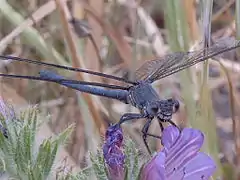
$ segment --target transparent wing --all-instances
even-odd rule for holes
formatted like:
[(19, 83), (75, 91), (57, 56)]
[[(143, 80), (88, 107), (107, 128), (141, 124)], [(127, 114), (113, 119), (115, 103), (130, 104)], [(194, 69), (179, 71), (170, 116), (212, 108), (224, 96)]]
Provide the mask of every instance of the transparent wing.
[(134, 75), (136, 81), (142, 80), (146, 81), (153, 82), (159, 79), (163, 78), (180, 71), (184, 69), (206, 60), (217, 55), (227, 51), (229, 51), (236, 48), (240, 46), (240, 41), (236, 40), (232, 38), (225, 38), (220, 40), (213, 44), (213, 46), (209, 47), (209, 48), (191, 52), (178, 52), (170, 54), (158, 59), (148, 61), (141, 66), (135, 73), (135, 77)]
[(85, 69), (77, 68), (66, 66), (55, 64), (45, 62), (34, 60), (29, 59), (25, 58), (22, 58), (14, 56), (8, 56), (0, 55), (0, 61), (5, 61), (3, 60), (12, 61), (24, 62), (26, 63), (33, 64), (41, 66), (56, 68), (60, 69), (64, 69), (70, 71), (86, 73), (98, 76), (107, 78), (112, 79), (119, 81), (126, 82), (124, 83), (132, 84), (134, 85), (135, 83), (131, 81), (126, 80), (126, 79), (111, 75), (99, 72), (89, 70)]

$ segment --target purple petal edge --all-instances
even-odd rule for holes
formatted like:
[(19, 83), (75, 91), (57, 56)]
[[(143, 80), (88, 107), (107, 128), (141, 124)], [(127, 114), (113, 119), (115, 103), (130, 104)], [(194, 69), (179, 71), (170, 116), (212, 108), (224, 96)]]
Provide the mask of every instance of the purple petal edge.
[(201, 131), (195, 129), (189, 128), (185, 128), (181, 133), (180, 137), (176, 140), (175, 144), (170, 148), (172, 149), (166, 150), (164, 146), (164, 150), (167, 154), (166, 167), (167, 174), (171, 172), (173, 168), (178, 168), (187, 163), (194, 157), (196, 156), (202, 146), (204, 139), (204, 137)]
[(196, 179), (207, 180), (211, 177), (216, 169), (216, 166), (213, 160), (207, 155), (205, 153), (199, 152), (190, 162), (168, 175), (168, 179), (171, 180), (192, 180)]
[(213, 174), (216, 169), (216, 167), (215, 163), (212, 158), (204, 153), (200, 152), (199, 152), (197, 156), (190, 161), (186, 166), (185, 170), (186, 174), (185, 173), (185, 178), (184, 180), (196, 179), (200, 177), (203, 179), (209, 179)]
[(180, 134), (179, 129), (177, 127), (173, 126), (169, 126), (167, 127), (163, 130), (162, 137), (162, 143), (165, 149), (169, 149), (175, 142), (178, 138)]

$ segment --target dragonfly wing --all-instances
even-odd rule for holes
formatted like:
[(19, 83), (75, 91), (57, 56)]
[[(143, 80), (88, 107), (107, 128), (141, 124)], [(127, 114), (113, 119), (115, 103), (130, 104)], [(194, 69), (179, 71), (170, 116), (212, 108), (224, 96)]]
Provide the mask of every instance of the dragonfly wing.
[(85, 69), (77, 68), (66, 66), (50, 63), (34, 60), (12, 56), (8, 56), (0, 55), (0, 61), (6, 60), (11, 61), (26, 62), (24, 63), (35, 64), (41, 66), (56, 68), (60, 69), (64, 69), (70, 71), (86, 73), (98, 76), (115, 80), (123, 82), (130, 84), (135, 84), (135, 83), (119, 77), (107, 74), (106, 74), (99, 72), (89, 70)]
[(161, 79), (189, 67), (222, 53), (236, 48), (240, 46), (240, 41), (236, 40), (232, 38), (225, 38), (218, 41), (208, 48), (199, 50), (198, 51), (188, 52), (178, 52), (170, 54), (158, 59), (148, 61), (141, 66), (135, 73), (135, 76), (137, 81), (142, 80), (153, 82), (159, 79)]
[(163, 67), (166, 68), (169, 66), (170, 67), (174, 59), (180, 58), (182, 59), (185, 55), (187, 53), (183, 52), (178, 52), (170, 54), (169, 54), (161, 58), (156, 59), (152, 60), (150, 60), (144, 63), (140, 68), (136, 70), (134, 78), (138, 81), (141, 80), (146, 80), (151, 78), (158, 70), (163, 69)]

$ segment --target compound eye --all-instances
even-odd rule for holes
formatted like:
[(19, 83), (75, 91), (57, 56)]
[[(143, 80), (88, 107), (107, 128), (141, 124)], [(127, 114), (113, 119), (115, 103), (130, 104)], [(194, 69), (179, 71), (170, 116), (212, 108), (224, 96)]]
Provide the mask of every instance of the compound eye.
[(176, 100), (173, 107), (174, 107), (173, 110), (174, 113), (178, 111), (180, 106), (180, 103)]

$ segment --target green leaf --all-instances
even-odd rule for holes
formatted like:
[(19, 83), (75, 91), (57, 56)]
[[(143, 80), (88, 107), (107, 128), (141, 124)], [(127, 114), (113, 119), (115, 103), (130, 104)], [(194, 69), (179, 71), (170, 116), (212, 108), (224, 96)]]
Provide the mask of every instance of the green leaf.
[[(20, 115), (11, 120), (8, 119), (9, 123), (3, 123), (6, 127), (8, 131), (8, 138), (5, 138), (1, 132), (0, 135), (0, 150), (1, 160), (0, 164), (7, 173), (9, 174), (10, 178), (16, 179), (29, 180), (45, 180), (50, 176), (51, 172), (57, 152), (58, 148), (66, 142), (74, 126), (72, 125), (53, 139), (53, 138), (46, 139), (41, 143), (39, 147), (35, 147), (35, 138), (39, 122), (38, 121), (38, 116), (36, 108), (30, 108), (26, 110), (21, 112), (20, 111)], [(6, 119), (1, 119), (1, 121), (6, 121)], [(4, 116), (0, 116), (0, 118), (4, 118)]]
[(90, 152), (90, 157), (92, 164), (93, 169), (96, 176), (98, 180), (106, 180), (107, 178), (106, 170), (105, 167), (105, 163), (104, 158), (102, 154), (101, 150), (97, 150), (97, 154), (95, 156), (91, 153)]
[[(141, 164), (145, 162), (144, 157), (141, 157), (141, 156), (138, 149), (136, 147), (135, 143), (129, 138), (125, 138), (124, 154), (126, 155), (125, 166), (126, 169), (128, 174), (128, 178), (126, 178), (130, 180), (134, 179), (138, 179), (137, 178), (139, 174), (139, 170), (141, 166)], [(142, 160), (140, 164), (139, 159), (141, 159)]]

